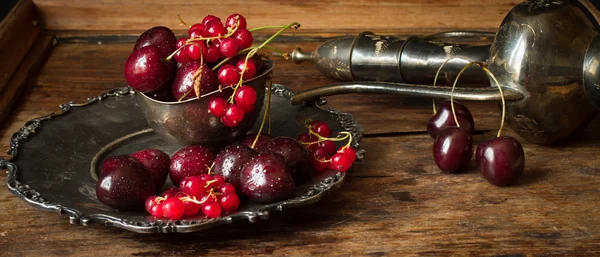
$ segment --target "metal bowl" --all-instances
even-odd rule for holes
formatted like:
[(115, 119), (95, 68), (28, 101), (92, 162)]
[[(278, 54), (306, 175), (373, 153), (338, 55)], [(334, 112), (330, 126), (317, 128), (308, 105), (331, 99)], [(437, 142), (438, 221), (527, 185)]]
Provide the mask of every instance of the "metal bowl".
[(273, 68), (273, 62), (269, 60), (263, 60), (262, 72), (254, 78), (243, 83), (253, 87), (257, 93), (257, 103), (253, 111), (247, 113), (242, 121), (236, 127), (226, 127), (219, 119), (208, 112), (208, 101), (212, 98), (220, 95), (227, 99), (226, 93), (231, 93), (231, 90), (224, 90), (223, 93), (216, 91), (203, 95), (198, 99), (195, 98), (179, 102), (163, 102), (155, 100), (141, 93), (136, 94), (138, 103), (142, 109), (150, 127), (158, 134), (170, 141), (182, 145), (194, 145), (198, 144), (215, 147), (219, 147), (227, 145), (240, 139), (250, 130), (257, 119), (262, 108), (265, 96), (265, 90), (271, 80), (271, 76)]

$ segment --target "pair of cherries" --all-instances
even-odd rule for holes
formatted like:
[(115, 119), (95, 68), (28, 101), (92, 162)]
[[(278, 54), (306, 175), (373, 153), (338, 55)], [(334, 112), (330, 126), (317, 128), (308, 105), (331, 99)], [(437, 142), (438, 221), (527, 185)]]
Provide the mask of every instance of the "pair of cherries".
[[(427, 129), (430, 136), (435, 139), (433, 146), (433, 154), (436, 165), (443, 171), (447, 173), (457, 173), (464, 170), (467, 166), (473, 154), (472, 145), (472, 135), (475, 130), (474, 121), (472, 116), (468, 109), (464, 105), (454, 102), (454, 112), (451, 101), (443, 101), (434, 116), (430, 119)], [(501, 186), (507, 186), (515, 183), (522, 173), (524, 168), (524, 154), (522, 146), (515, 138), (508, 136), (500, 136), (486, 141), (479, 144), (476, 151), (476, 160), (477, 166), (484, 178), (494, 185)]]

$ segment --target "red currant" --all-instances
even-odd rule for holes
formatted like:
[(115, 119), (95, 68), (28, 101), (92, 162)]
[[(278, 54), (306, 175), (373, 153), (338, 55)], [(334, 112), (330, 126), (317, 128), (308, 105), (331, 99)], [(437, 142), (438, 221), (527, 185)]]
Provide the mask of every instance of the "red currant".
[(234, 194), (236, 191), (236, 189), (234, 185), (230, 183), (223, 183), (225, 184), (221, 185), (220, 189), (219, 189), (222, 194)]
[(165, 217), (172, 220), (176, 220), (182, 217), (184, 213), (185, 208), (183, 203), (179, 198), (175, 197), (170, 197), (172, 198), (167, 198), (163, 203), (163, 211), (164, 217)]
[(184, 209), (184, 214), (188, 216), (190, 216), (194, 215), (200, 211), (201, 205), (198, 204), (191, 201), (183, 201)]
[(178, 188), (174, 187), (172, 187), (168, 189), (161, 193), (161, 196), (167, 198), (174, 197), (180, 192)]
[(152, 215), (154, 217), (163, 217), (162, 204), (163, 203), (159, 203), (158, 198), (158, 196), (152, 196), (148, 198), (145, 203), (145, 207), (146, 211)]
[(216, 174), (214, 175), (213, 176), (213, 180), (215, 180), (214, 184), (216, 188), (218, 188), (225, 184), (225, 179), (222, 175)]
[(223, 25), (220, 21), (211, 21), (205, 24), (205, 31), (207, 36), (210, 37), (217, 37), (225, 35), (227, 33)]
[(302, 143), (307, 143), (316, 142), (318, 140), (317, 137), (311, 134), (307, 133), (302, 133), (304, 134), (300, 134), (297, 138), (297, 142), (298, 141)]
[(221, 207), (219, 204), (215, 203), (211, 203), (204, 206), (202, 209), (203, 214), (209, 218), (216, 218), (220, 217), (221, 213)]
[(198, 29), (194, 29), (196, 30), (190, 30), (189, 35), (190, 38), (199, 38), (204, 37), (202, 36), (206, 33), (205, 32)]
[(227, 28), (232, 28), (236, 26), (237, 24), (238, 29), (246, 29), (247, 25), (246, 20), (242, 15), (238, 14), (232, 14), (226, 19), (226, 23), (225, 23)]
[(238, 44), (240, 48), (240, 50), (243, 49), (248, 48), (252, 46), (253, 38), (252, 33), (245, 29), (238, 29), (231, 37), (238, 41)]
[(217, 17), (213, 15), (208, 15), (203, 18), (202, 23), (205, 27), (206, 25), (206, 24), (213, 21), (217, 21), (219, 22), (221, 21), (220, 18)]
[(312, 129), (312, 131), (320, 135), (320, 136), (328, 138), (331, 134), (331, 130), (329, 125), (327, 123), (320, 121), (316, 121), (311, 123)]
[(206, 53), (204, 56), (204, 60), (207, 62), (214, 62), (220, 59), (221, 57), (221, 53), (218, 47), (213, 44), (209, 46), (208, 45), (206, 49)]
[(247, 64), (245, 59), (240, 59), (236, 64), (236, 71), (241, 74), (242, 74), (242, 79), (244, 80), (248, 80), (254, 77), (256, 73), (256, 67), (253, 61), (249, 60), (248, 59)]
[(240, 201), (239, 197), (234, 193), (229, 193), (231, 194), (223, 194), (220, 199), (219, 204), (223, 211), (228, 212), (232, 212), (236, 211), (239, 207)]
[(219, 49), (223, 56), (224, 56), (228, 58), (234, 57), (238, 49), (238, 43), (235, 39), (231, 38), (226, 38), (222, 40), (220, 44)]
[(209, 192), (208, 192), (204, 194), (200, 200), (200, 202), (202, 202), (201, 206), (203, 206), (203, 207), (210, 204), (218, 202), (215, 196), (215, 195)]
[(318, 144), (319, 147), (322, 148), (329, 154), (336, 152), (336, 146), (334, 142), (332, 141), (327, 140), (319, 143)]
[(221, 84), (226, 85), (232, 85), (237, 84), (240, 79), (240, 74), (235, 71), (235, 67), (233, 65), (229, 64), (225, 64), (219, 69), (218, 74), (218, 78)]
[(327, 169), (330, 163), (330, 162), (325, 160), (314, 158), (312, 159), (313, 167), (318, 171), (323, 171)]
[(224, 116), (227, 108), (228, 104), (226, 100), (220, 97), (216, 97), (209, 100), (209, 104), (208, 111), (214, 116), (220, 118)]
[(205, 191), (205, 186), (206, 182), (202, 180), (199, 176), (191, 176), (183, 179), (180, 183), (180, 190), (185, 193), (192, 197), (196, 197), (198, 198), (202, 196)]
[(244, 109), (237, 105), (233, 104), (232, 104), (227, 107), (225, 115), (221, 118), (222, 123), (226, 126), (229, 127), (233, 127), (240, 123), (244, 117)]
[(254, 105), (257, 99), (257, 95), (256, 91), (253, 87), (245, 85), (244, 85), (237, 89), (234, 99), (236, 104), (243, 108), (245, 113), (247, 113), (253, 110), (254, 109)]
[(185, 48), (175, 53), (174, 58), (177, 62), (181, 63), (185, 63), (191, 61), (190, 57), (187, 54), (187, 50), (186, 52)]
[(191, 44), (186, 46), (184, 49), (186, 52), (189, 58), (193, 60), (198, 60), (206, 51), (204, 46), (200, 44), (194, 43)]
[(203, 181), (207, 182), (213, 180), (213, 176), (210, 174), (201, 174), (200, 177)]
[(187, 38), (180, 38), (176, 43), (176, 48), (178, 49), (183, 46), (187, 43)]
[(330, 168), (337, 171), (344, 172), (348, 170), (351, 167), (352, 163), (352, 158), (349, 156), (344, 154), (338, 153), (337, 153), (332, 157), (331, 161)]
[(188, 32), (189, 38), (194, 38), (202, 36), (204, 33), (205, 29), (204, 25), (200, 23), (196, 23), (189, 28)]
[(348, 156), (351, 157), (351, 162), (354, 162), (356, 159), (356, 150), (354, 148), (350, 147), (344, 147), (337, 152)]

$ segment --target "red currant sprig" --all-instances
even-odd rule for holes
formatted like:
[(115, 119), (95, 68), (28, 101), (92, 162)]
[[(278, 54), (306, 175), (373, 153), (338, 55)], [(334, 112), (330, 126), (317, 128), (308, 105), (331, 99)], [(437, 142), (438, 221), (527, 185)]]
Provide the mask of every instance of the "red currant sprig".
[[(341, 132), (334, 138), (330, 138), (331, 130), (327, 123), (320, 121), (313, 122), (311, 119), (305, 121), (305, 127), (307, 128), (308, 132), (298, 136), (297, 140), (305, 146), (313, 156), (313, 164), (316, 170), (322, 171), (328, 168), (334, 170), (342, 172), (346, 172), (356, 160), (356, 151), (350, 145), (352, 141), (352, 133), (345, 131)], [(334, 141), (343, 141), (348, 140), (347, 144), (341, 147), (336, 152), (336, 147)]]
[[(257, 91), (252, 87), (244, 84), (245, 81), (255, 77), (257, 68), (252, 58), (257, 54), (260, 49), (265, 48), (267, 44), (284, 31), (290, 28), (299, 28), (299, 23), (293, 23), (286, 26), (280, 27), (279, 31), (266, 40), (260, 45), (256, 47), (243, 49), (214, 66), (213, 70), (218, 70), (217, 74), (219, 82), (221, 83), (220, 88), (229, 87), (234, 91), (227, 100), (225, 105), (223, 99), (214, 98), (209, 101), (209, 106), (208, 110), (216, 117), (220, 118), (222, 123), (226, 126), (231, 127), (237, 126), (243, 119), (245, 114), (254, 110), (254, 106), (257, 100)], [(247, 52), (244, 59), (241, 59), (234, 65), (226, 63), (234, 56), (241, 54)], [(221, 46), (232, 41), (223, 41)], [(241, 24), (241, 18), (237, 23)]]
[(159, 218), (167, 218), (173, 220), (177, 220), (185, 216), (191, 216), (201, 212), (208, 218), (216, 218), (220, 217), (222, 213), (227, 213), (234, 212), (239, 208), (240, 200), (233, 185), (225, 182), (224, 176), (216, 175), (204, 174), (200, 176), (191, 176), (186, 178), (181, 181), (179, 191), (175, 188), (168, 189), (160, 196), (152, 196), (146, 200), (146, 210), (153, 216)]

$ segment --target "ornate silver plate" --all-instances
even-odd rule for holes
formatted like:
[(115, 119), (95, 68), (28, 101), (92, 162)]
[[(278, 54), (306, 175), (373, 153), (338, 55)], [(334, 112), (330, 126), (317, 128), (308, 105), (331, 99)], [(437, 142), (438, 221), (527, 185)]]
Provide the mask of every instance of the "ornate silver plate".
[[(144, 212), (122, 212), (113, 210), (101, 204), (96, 198), (94, 173), (100, 160), (110, 155), (127, 154), (149, 147), (153, 147), (163, 150), (171, 155), (180, 147), (164, 140), (150, 129), (135, 99), (134, 92), (128, 88), (109, 91), (82, 104), (69, 103), (59, 106), (62, 112), (52, 114), (27, 122), (24, 127), (14, 134), (11, 139), (9, 153), (12, 157), (8, 160), (0, 159), (0, 169), (8, 169), (8, 190), (36, 208), (69, 216), (70, 223), (88, 225), (96, 222), (140, 233), (164, 233), (197, 231), (239, 220), (248, 220), (253, 223), (259, 219), (267, 219), (271, 211), (281, 211), (319, 201), (325, 192), (341, 187), (346, 173), (327, 172), (310, 182), (297, 187), (293, 196), (288, 200), (266, 205), (243, 203), (238, 212), (216, 219), (207, 219), (202, 216), (192, 217), (177, 221), (162, 219), (156, 219)], [(353, 147), (357, 148), (363, 133), (350, 114), (319, 108), (326, 101), (309, 102), (295, 106), (289, 102), (293, 92), (280, 85), (273, 85), (271, 134), (275, 136), (283, 135), (295, 138), (299, 134), (303, 132), (303, 121), (307, 118), (324, 121), (331, 125), (333, 131), (350, 131), (353, 135)], [(359, 159), (364, 151), (358, 151)]]

